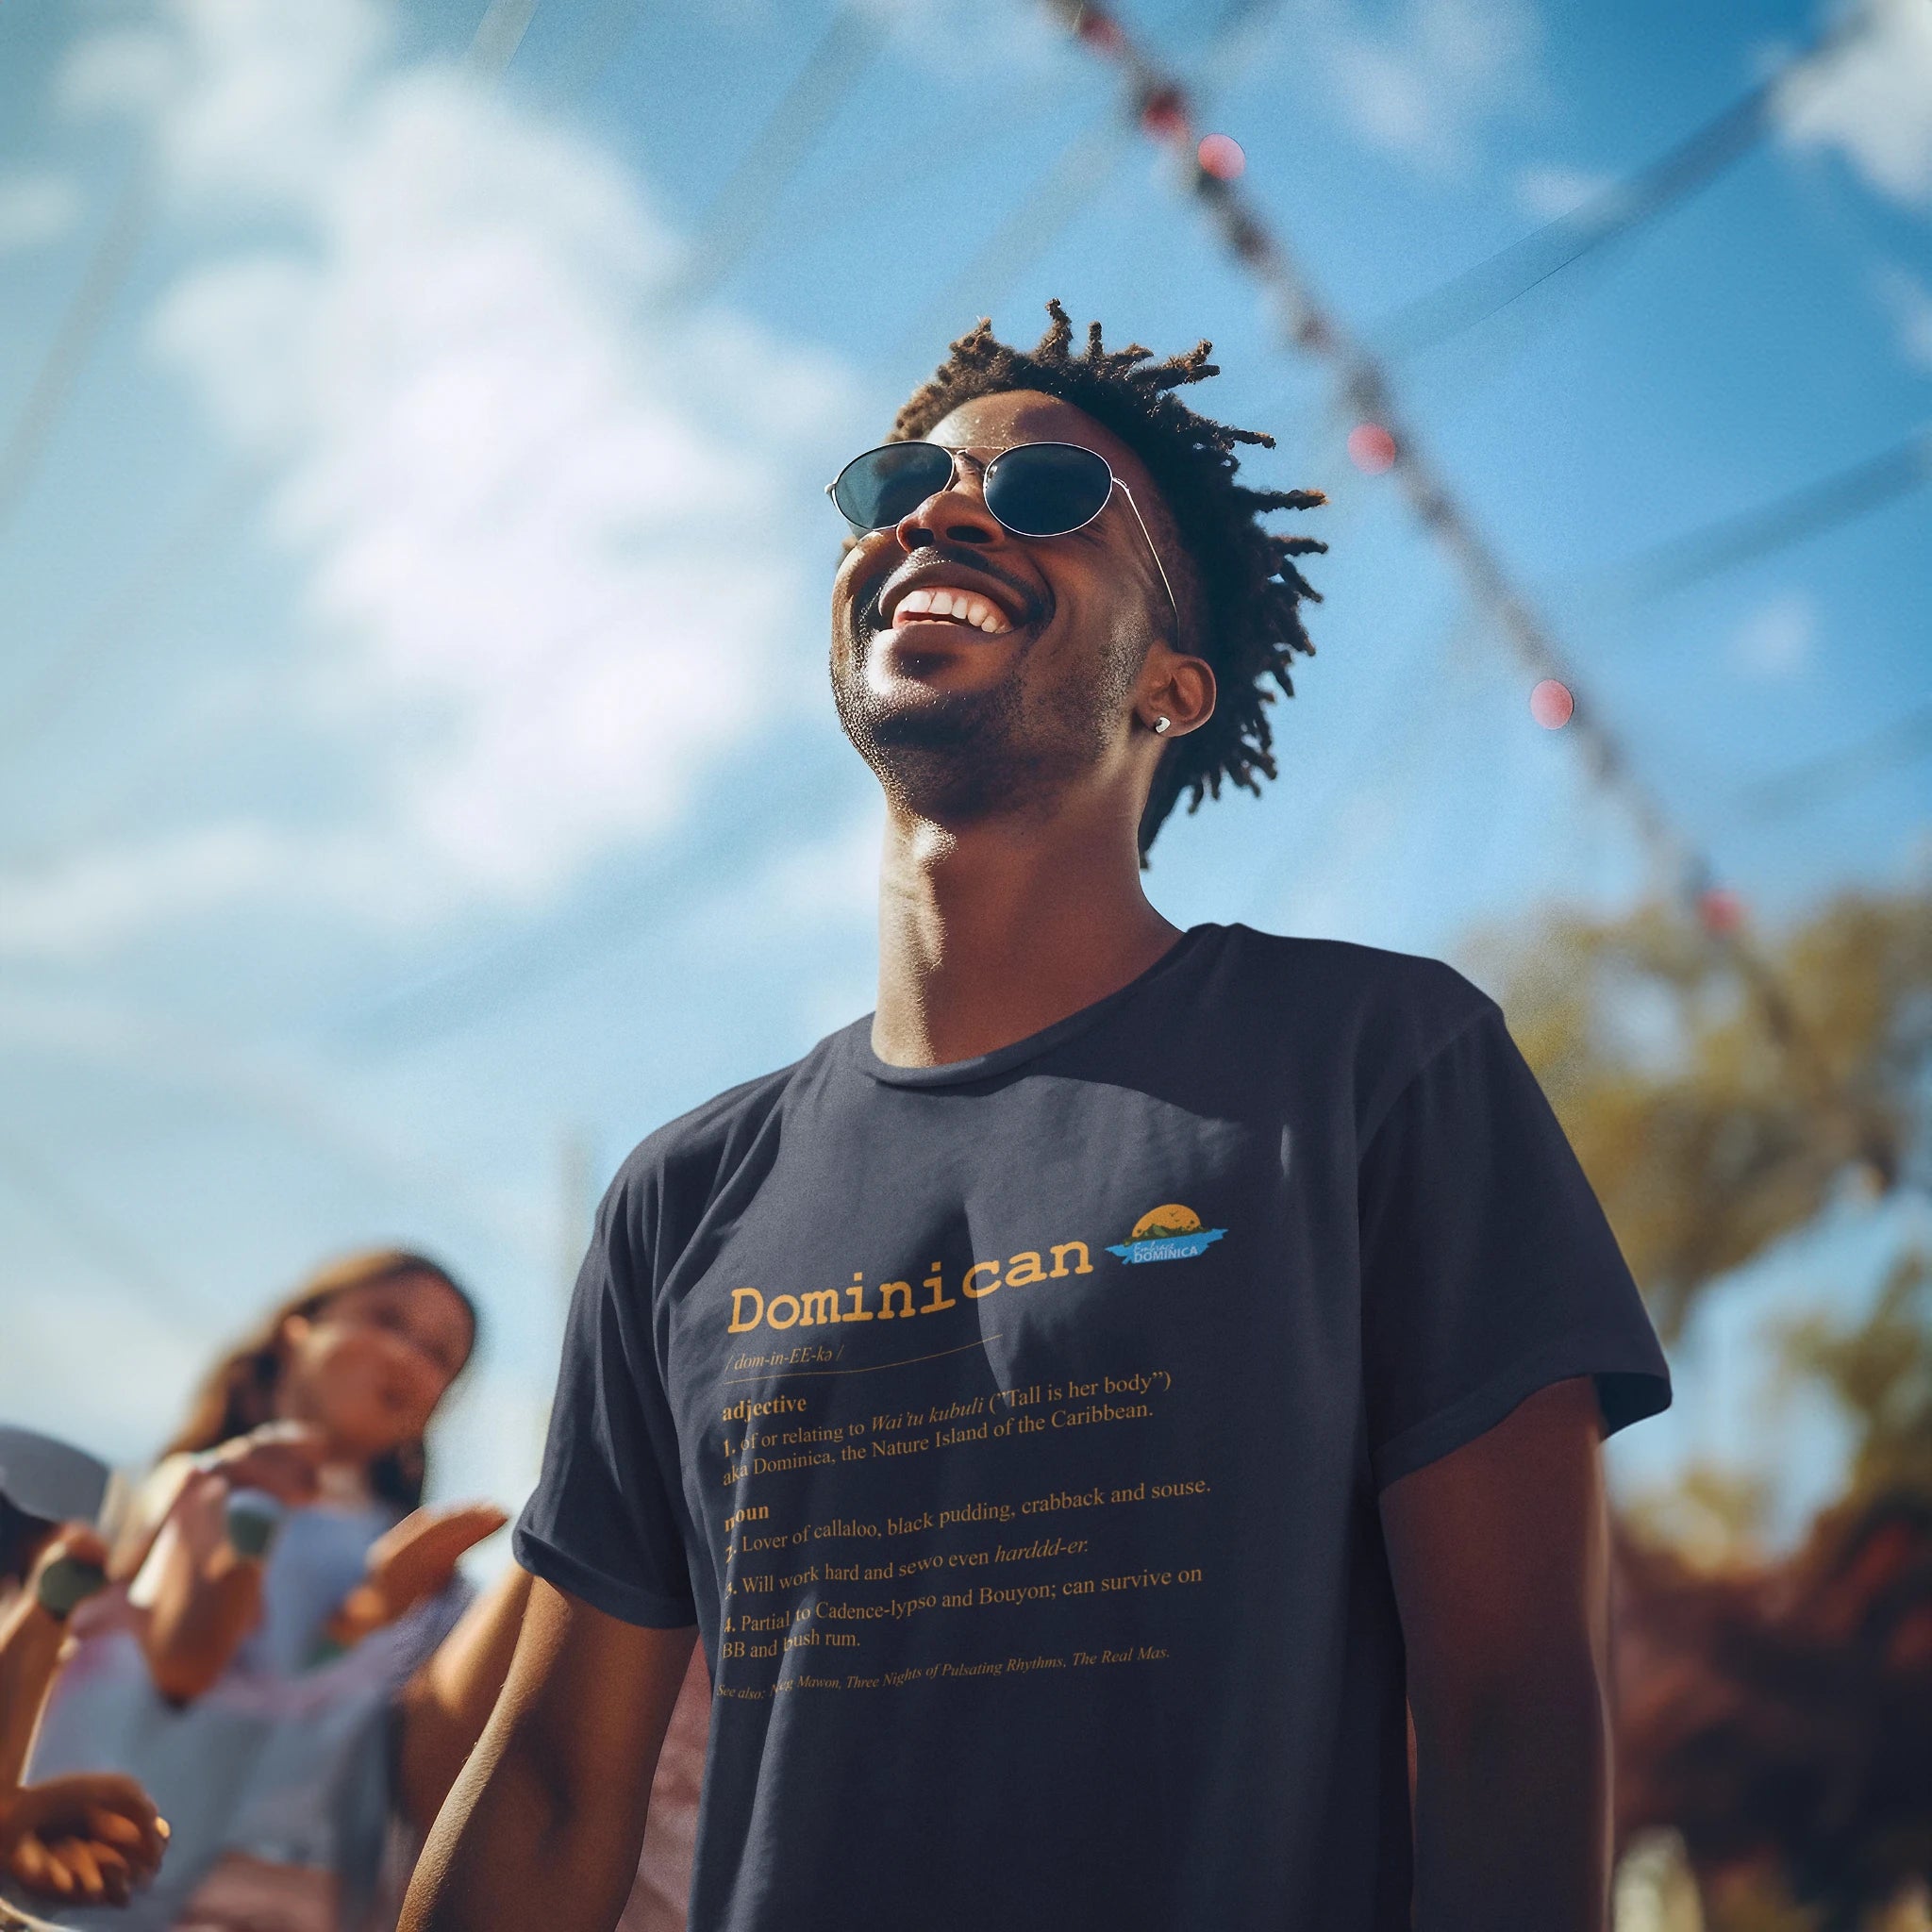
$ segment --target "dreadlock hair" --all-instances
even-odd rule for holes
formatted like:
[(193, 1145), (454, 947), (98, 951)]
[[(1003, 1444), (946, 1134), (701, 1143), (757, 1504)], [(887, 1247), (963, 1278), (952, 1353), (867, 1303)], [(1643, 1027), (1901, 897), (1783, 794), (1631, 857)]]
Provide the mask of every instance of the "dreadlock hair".
[(1090, 324), (1084, 355), (1072, 352), (1074, 325), (1058, 299), (1049, 301), (1050, 327), (1031, 353), (999, 342), (986, 319), (950, 345), (949, 357), (899, 411), (890, 440), (923, 439), (954, 408), (974, 398), (1023, 389), (1042, 391), (1075, 406), (1128, 444), (1146, 465), (1180, 535), (1185, 638), (1179, 641), (1210, 663), (1218, 684), (1217, 707), (1208, 724), (1165, 748), (1138, 831), (1142, 865), (1158, 830), (1184, 791), (1191, 812), (1227, 782), (1258, 794), (1261, 781), (1277, 775), (1267, 706), (1275, 698), (1271, 683), (1292, 697), (1291, 664), (1296, 653), (1314, 655), (1299, 608), (1304, 600), (1321, 601), (1292, 559), (1328, 548), (1317, 538), (1274, 535), (1258, 521), (1266, 510), (1311, 508), (1326, 501), (1320, 491), (1255, 491), (1237, 482), (1237, 445), (1274, 446), (1272, 435), (1223, 425), (1190, 409), (1173, 391), (1219, 374), (1205, 339), (1191, 351), (1155, 362), (1145, 347), (1105, 348), (1101, 323)]

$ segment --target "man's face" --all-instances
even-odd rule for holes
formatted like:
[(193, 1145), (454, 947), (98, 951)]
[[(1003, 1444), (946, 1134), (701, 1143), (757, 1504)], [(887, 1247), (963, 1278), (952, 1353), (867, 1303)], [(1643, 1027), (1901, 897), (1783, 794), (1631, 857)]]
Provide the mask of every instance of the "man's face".
[[(1148, 545), (1119, 490), (1091, 524), (1059, 538), (1014, 537), (988, 511), (980, 490), (983, 469), (1000, 450), (1029, 441), (1071, 441), (1097, 451), (1134, 495), (1172, 572), (1177, 556), (1169, 520), (1146, 468), (1127, 446), (1074, 406), (1038, 391), (995, 393), (961, 406), (935, 426), (928, 440), (964, 452), (953, 480), (894, 527), (871, 532), (854, 542), (834, 580), (831, 674), (841, 723), (896, 803), (942, 822), (1047, 806), (1061, 790), (1123, 754), (1130, 737), (1134, 693), (1153, 646), (1167, 652), (1175, 623)], [(945, 591), (968, 600), (965, 613), (921, 608)]]

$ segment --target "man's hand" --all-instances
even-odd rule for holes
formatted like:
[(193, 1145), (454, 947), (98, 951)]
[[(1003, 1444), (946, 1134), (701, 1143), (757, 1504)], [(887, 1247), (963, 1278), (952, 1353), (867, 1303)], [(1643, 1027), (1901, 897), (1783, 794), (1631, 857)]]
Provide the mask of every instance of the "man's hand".
[(113, 1773), (60, 1776), (0, 1796), (0, 1872), (37, 1895), (77, 1905), (125, 1905), (134, 1888), (154, 1874), (165, 1848), (169, 1828), (135, 1780)]
[(347, 1647), (446, 1587), (462, 1555), (508, 1523), (508, 1513), (491, 1503), (471, 1503), (436, 1509), (419, 1507), (371, 1545), (366, 1561), (367, 1579), (351, 1591), (333, 1618), (327, 1631), (332, 1640)]
[(1475, 1441), (1390, 1485), (1380, 1502), (1385, 1537), (1403, 1628), (1416, 1743), (1416, 1926), (1419, 1932), (1602, 1932), (1607, 1918), (1610, 1835), (1607, 1556), (1598, 1401), (1589, 1377), (1548, 1386)]

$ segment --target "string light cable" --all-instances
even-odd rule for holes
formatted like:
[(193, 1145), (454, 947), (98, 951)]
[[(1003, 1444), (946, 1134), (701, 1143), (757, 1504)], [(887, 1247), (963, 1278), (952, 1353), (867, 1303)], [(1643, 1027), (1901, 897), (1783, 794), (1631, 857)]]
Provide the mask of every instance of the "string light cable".
[(1932, 423), (1891, 447), (1774, 500), (1733, 514), (1654, 546), (1604, 574), (1606, 587), (1629, 603), (1664, 596), (1723, 572), (1790, 547), (1877, 509), (1932, 481)]
[(1846, 1159), (1863, 1158), (1890, 1183), (1897, 1169), (1880, 1128), (1844, 1093), (1771, 964), (1749, 937), (1739, 895), (1720, 885), (1709, 858), (1679, 827), (1607, 722), (1589, 704), (1555, 635), (1516, 583), (1499, 555), (1404, 422), (1391, 381), (1382, 362), (1324, 305), (1287, 243), (1266, 224), (1240, 182), (1245, 160), (1230, 137), (1199, 133), (1181, 81), (1145, 51), (1113, 13), (1083, 0), (1043, 0), (1075, 39), (1122, 73), (1128, 111), (1145, 135), (1176, 158), (1178, 184), (1212, 224), (1234, 258), (1262, 290), (1288, 346), (1328, 366), (1341, 401), (1357, 425), (1348, 442), (1357, 467), (1391, 477), (1424, 528), (1456, 565), (1473, 603), (1537, 682), (1536, 698), (1554, 687), (1561, 715), (1539, 719), (1567, 725), (1593, 782), (1621, 802), (1672, 894), (1690, 910), (1757, 999), (1769, 1029), (1813, 1104), (1837, 1121)]
[(1587, 199), (1582, 206), (1549, 222), (1408, 302), (1368, 332), (1387, 355), (1397, 358), (1441, 343), (1491, 317), (1595, 251), (1641, 228), (1716, 179), (1756, 147), (1774, 125), (1780, 106), (1866, 35), (1874, 24), (1874, 9), (1868, 4), (1843, 15), (1824, 33), (1783, 60), (1757, 85), (1657, 158)]

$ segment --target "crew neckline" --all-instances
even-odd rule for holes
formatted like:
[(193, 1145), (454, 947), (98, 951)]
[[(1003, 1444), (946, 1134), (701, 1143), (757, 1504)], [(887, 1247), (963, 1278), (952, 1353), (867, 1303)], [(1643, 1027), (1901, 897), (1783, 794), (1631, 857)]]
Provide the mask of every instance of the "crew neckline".
[(871, 1046), (873, 1012), (866, 1015), (846, 1030), (850, 1056), (858, 1070), (883, 1086), (927, 1088), (958, 1085), (995, 1075), (1040, 1056), (1103, 1021), (1197, 954), (1208, 939), (1229, 929), (1210, 922), (1189, 927), (1157, 960), (1122, 987), (1036, 1033), (968, 1059), (925, 1066), (901, 1066), (882, 1060)]

